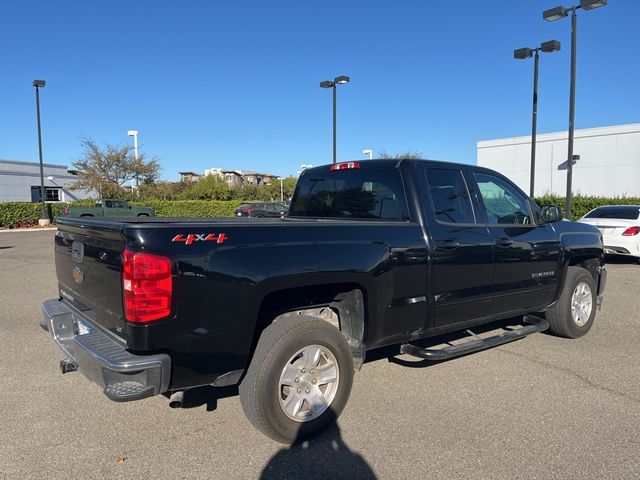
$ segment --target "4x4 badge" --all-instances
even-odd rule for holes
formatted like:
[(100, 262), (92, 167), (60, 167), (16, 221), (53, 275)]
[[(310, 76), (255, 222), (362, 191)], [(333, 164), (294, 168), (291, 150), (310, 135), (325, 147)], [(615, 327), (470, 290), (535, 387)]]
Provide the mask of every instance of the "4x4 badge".
[(191, 245), (193, 242), (202, 241), (216, 241), (216, 243), (221, 244), (228, 238), (225, 233), (216, 234), (212, 233), (207, 234), (203, 233), (201, 234), (187, 234), (186, 236), (183, 234), (176, 235), (172, 240), (172, 242), (183, 242), (187, 245)]

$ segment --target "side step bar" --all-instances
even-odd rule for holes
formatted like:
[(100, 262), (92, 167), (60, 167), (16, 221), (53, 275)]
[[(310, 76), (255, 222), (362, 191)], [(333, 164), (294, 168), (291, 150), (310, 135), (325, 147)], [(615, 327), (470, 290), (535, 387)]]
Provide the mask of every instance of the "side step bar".
[(466, 331), (476, 339), (457, 345), (451, 345), (441, 349), (435, 349), (423, 348), (410, 344), (403, 344), (400, 349), (401, 353), (424, 359), (435, 361), (445, 360), (493, 347), (507, 343), (527, 336), (531, 334), (544, 331), (549, 328), (549, 324), (546, 319), (532, 315), (526, 315), (522, 320), (529, 324), (517, 330), (511, 330), (495, 336), (484, 338), (479, 337), (469, 330)]

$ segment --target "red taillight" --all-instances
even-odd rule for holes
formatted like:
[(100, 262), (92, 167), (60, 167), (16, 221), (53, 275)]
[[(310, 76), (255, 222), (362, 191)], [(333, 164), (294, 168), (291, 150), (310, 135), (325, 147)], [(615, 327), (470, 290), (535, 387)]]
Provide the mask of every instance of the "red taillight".
[(360, 167), (360, 163), (358, 162), (345, 162), (341, 163), (333, 164), (330, 168), (331, 171), (336, 171), (354, 169), (359, 169)]
[(69, 215), (69, 207), (64, 207), (63, 212), (64, 215)]
[(253, 212), (254, 212), (254, 209), (247, 209), (242, 211), (244, 212), (242, 213), (249, 215)]
[(168, 317), (171, 312), (172, 290), (172, 269), (170, 259), (166, 257), (147, 253), (124, 250), (123, 257), (123, 276), (124, 312), (126, 320), (137, 323), (144, 323)]
[(633, 226), (628, 228), (621, 234), (624, 236), (634, 236), (640, 233), (640, 226)]

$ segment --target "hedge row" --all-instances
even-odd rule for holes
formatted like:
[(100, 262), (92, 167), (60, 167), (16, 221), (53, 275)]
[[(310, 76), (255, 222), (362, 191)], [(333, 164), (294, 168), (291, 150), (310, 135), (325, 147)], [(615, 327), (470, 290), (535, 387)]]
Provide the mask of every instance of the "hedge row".
[(129, 202), (133, 205), (150, 207), (154, 209), (156, 215), (162, 217), (229, 217), (234, 215), (235, 211), (242, 203), (240, 200), (218, 201), (220, 200), (150, 200), (143, 202)]
[[(224, 201), (206, 201), (190, 200), (178, 201), (150, 200), (145, 202), (129, 202), (133, 205), (153, 207), (157, 216), (166, 217), (226, 217), (233, 216), (235, 211), (242, 202), (238, 200)], [(23, 202), (0, 202), (0, 228), (10, 228), (27, 227), (37, 225), (40, 214), (41, 203)], [(61, 214), (65, 206), (93, 206), (94, 200), (82, 200), (71, 204), (61, 203), (46, 204), (48, 217), (52, 221)]]
[[(156, 215), (163, 217), (226, 217), (233, 216), (235, 211), (242, 202), (238, 200), (221, 201), (213, 200), (151, 200), (143, 202), (131, 202), (132, 205), (147, 206), (154, 208)], [(40, 204), (28, 202), (0, 202), (0, 228), (11, 228), (32, 226), (37, 224), (40, 216)], [(627, 204), (640, 205), (640, 197), (617, 197), (611, 198), (580, 196), (575, 196), (572, 201), (572, 219), (577, 220), (594, 208), (604, 205), (617, 204)], [(51, 221), (61, 214), (63, 208), (68, 205), (83, 206), (92, 206), (94, 202), (90, 200), (84, 200), (69, 204), (59, 203), (47, 204), (48, 215)], [(549, 195), (536, 198), (537, 204), (555, 204), (561, 206), (564, 212), (565, 201), (564, 197)]]
[[(593, 209), (599, 206), (608, 205), (640, 205), (640, 197), (614, 197), (608, 198), (576, 195), (572, 198), (571, 213), (571, 220), (577, 220)], [(554, 204), (560, 206), (565, 214), (565, 197), (553, 195), (545, 195), (535, 199), (539, 205), (550, 204)]]

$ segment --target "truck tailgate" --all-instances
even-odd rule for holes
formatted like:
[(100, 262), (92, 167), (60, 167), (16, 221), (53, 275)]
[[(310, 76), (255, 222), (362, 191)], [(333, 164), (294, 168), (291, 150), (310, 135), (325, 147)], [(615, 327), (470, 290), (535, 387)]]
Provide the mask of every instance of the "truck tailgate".
[(89, 225), (79, 222), (71, 224), (63, 221), (59, 223), (55, 239), (55, 262), (60, 294), (63, 301), (76, 309), (97, 325), (123, 339), (125, 335), (125, 322), (123, 316), (122, 291), (122, 259), (121, 255), (124, 248), (124, 240), (120, 228), (113, 224), (97, 225)]

